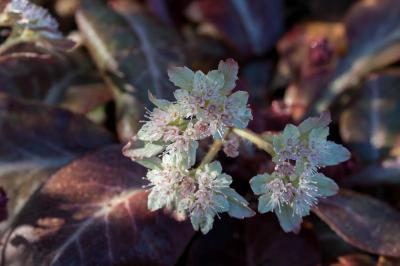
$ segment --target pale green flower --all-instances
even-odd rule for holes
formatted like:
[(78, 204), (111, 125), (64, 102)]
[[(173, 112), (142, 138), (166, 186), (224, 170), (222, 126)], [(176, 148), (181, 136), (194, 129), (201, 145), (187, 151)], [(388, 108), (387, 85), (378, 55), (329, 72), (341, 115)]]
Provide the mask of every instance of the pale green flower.
[(169, 76), (171, 81), (177, 86), (181, 88), (175, 91), (174, 95), (177, 101), (182, 107), (188, 117), (202, 121), (207, 121), (209, 124), (209, 132), (215, 138), (222, 138), (229, 127), (246, 128), (252, 117), (251, 112), (248, 106), (248, 93), (243, 91), (238, 91), (232, 94), (232, 90), (235, 86), (238, 72), (238, 65), (233, 59), (220, 62), (217, 70), (210, 71), (206, 74), (201, 71), (194, 72), (185, 67), (173, 68), (169, 70)]
[[(194, 72), (185, 67), (171, 68), (168, 72), (170, 80), (179, 88), (174, 92), (175, 102), (155, 98), (149, 91), (149, 99), (156, 107), (146, 115), (147, 119), (134, 138), (123, 150), (124, 155), (150, 169), (145, 177), (149, 182), (148, 209), (155, 210), (165, 207), (172, 209), (182, 215), (189, 217), (195, 230), (200, 230), (205, 234), (212, 228), (215, 216), (221, 213), (227, 213), (231, 216), (242, 219), (254, 215), (246, 200), (230, 187), (232, 180), (230, 176), (222, 173), (222, 168), (219, 162), (210, 163), (196, 169), (192, 169), (196, 162), (196, 152), (199, 145), (199, 141), (207, 137), (222, 138), (229, 127), (246, 127), (252, 116), (247, 104), (248, 98), (247, 92), (239, 91), (231, 93), (237, 80), (238, 66), (232, 59), (220, 62), (217, 70), (210, 71), (206, 74), (200, 71)], [(237, 139), (229, 139), (225, 142), (224, 151), (231, 156), (237, 156), (239, 143)], [(144, 146), (139, 148), (134, 144), (138, 141), (144, 142)]]
[(311, 118), (306, 120), (297, 127), (291, 124), (287, 125), (282, 133), (273, 137), (273, 146), (275, 154), (272, 160), (276, 163), (275, 170), (272, 174), (263, 174), (253, 177), (250, 182), (252, 189), (256, 195), (259, 195), (259, 202), (258, 209), (260, 213), (272, 211), (276, 214), (284, 231), (291, 231), (295, 232), (299, 231), (303, 216), (308, 215), (312, 206), (317, 204), (319, 198), (331, 196), (337, 193), (339, 188), (335, 182), (331, 179), (318, 172), (318, 168), (330, 165), (335, 165), (348, 159), (351, 156), (347, 149), (342, 146), (327, 140), (329, 132), (328, 125), (331, 119), (325, 114), (318, 118)]
[(176, 200), (177, 193), (180, 184), (182, 180), (186, 173), (186, 169), (181, 167), (177, 166), (175, 159), (171, 156), (167, 154), (163, 157), (162, 161), (161, 168), (148, 171), (146, 178), (150, 183), (149, 186), (151, 189), (148, 198), (148, 208), (153, 211), (157, 210), (164, 207), (171, 207)]
[(253, 216), (254, 212), (249, 208), (246, 200), (235, 191), (229, 187), (233, 179), (229, 175), (222, 173), (222, 168), (219, 162), (213, 162), (196, 171), (195, 178), (198, 183), (198, 189), (194, 195), (193, 202), (188, 206), (192, 224), (195, 230), (200, 229), (205, 235), (212, 227), (215, 215), (226, 212), (233, 217), (242, 218)]

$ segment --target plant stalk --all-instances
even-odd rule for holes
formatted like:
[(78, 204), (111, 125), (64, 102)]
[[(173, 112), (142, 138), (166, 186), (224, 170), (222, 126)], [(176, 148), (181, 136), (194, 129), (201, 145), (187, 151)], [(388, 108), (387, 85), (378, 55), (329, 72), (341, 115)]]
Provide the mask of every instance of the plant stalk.
[(268, 142), (264, 139), (259, 136), (258, 134), (246, 129), (232, 128), (232, 132), (240, 137), (249, 141), (259, 148), (267, 153), (272, 156), (276, 155), (275, 154), (272, 144)]
[(201, 168), (212, 161), (221, 149), (223, 145), (223, 140), (221, 140), (217, 139), (219, 140), (214, 140), (214, 141), (207, 153), (203, 159), (200, 164), (197, 168)]

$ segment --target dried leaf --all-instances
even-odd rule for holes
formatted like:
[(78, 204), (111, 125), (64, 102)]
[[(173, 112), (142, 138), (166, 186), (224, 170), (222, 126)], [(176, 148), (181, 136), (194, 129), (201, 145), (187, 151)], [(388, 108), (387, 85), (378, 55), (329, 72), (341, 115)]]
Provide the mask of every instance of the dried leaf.
[(145, 169), (122, 156), (121, 151), (122, 146), (117, 145), (107, 147), (97, 152), (75, 161), (54, 174), (30, 201), (22, 211), (9, 234), (5, 235), (1, 252), (3, 264), (11, 265), (173, 265), (177, 260), (192, 237), (194, 233), (189, 223), (176, 220), (162, 211), (150, 212), (147, 208), (147, 191), (142, 188)]

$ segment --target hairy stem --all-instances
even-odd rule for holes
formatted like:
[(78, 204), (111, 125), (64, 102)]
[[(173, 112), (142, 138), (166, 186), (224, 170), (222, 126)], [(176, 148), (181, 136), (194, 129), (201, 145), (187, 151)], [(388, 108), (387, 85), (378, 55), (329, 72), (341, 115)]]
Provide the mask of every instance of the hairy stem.
[(272, 156), (276, 155), (275, 154), (272, 144), (259, 136), (258, 134), (246, 129), (232, 128), (232, 132), (240, 137), (249, 141), (259, 148), (260, 149), (266, 152)]

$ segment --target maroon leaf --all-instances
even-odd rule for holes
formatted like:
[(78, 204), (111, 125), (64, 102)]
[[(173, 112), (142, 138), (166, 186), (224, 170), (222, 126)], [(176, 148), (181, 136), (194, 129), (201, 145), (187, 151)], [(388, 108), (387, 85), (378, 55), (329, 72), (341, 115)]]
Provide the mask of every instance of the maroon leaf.
[(8, 199), (6, 193), (2, 187), (0, 187), (0, 222), (1, 222), (6, 219), (7, 219), (8, 215), (7, 209), (7, 205)]
[[(7, 192), (10, 199), (8, 210), (10, 217), (7, 222), (11, 222), (14, 216), (24, 205), (31, 195), (47, 178), (53, 172), (63, 165), (87, 152), (107, 144), (112, 143), (113, 139), (107, 131), (99, 127), (82, 117), (61, 109), (45, 106), (41, 104), (16, 99), (0, 93), (0, 184)], [(1, 223), (0, 231), (4, 230), (8, 223)]]
[(347, 242), (359, 248), (372, 253), (396, 257), (400, 257), (400, 213), (396, 211), (384, 203), (380, 201), (364, 195), (349, 191), (341, 191), (338, 195), (324, 199), (319, 201), (318, 206), (313, 209), (313, 212), (329, 225), (337, 234)]
[(270, 49), (275, 43), (279, 37), (283, 29), (283, 1), (279, 0), (222, 0), (218, 1), (210, 0), (198, 0), (202, 12), (204, 17), (205, 21), (212, 23), (220, 32), (242, 55), (247, 56), (257, 54), (261, 54)]
[(147, 208), (147, 191), (142, 188), (145, 169), (121, 155), (121, 145), (110, 146), (76, 161), (63, 168), (51, 177), (45, 185), (32, 198), (21, 212), (12, 229), (5, 235), (1, 252), (3, 264), (10, 265), (173, 265), (182, 253), (194, 233), (189, 222), (179, 222), (161, 211), (151, 213)]
[(320, 258), (317, 249), (313, 243), (304, 232), (298, 235), (284, 233), (277, 222), (276, 218), (271, 215), (264, 215), (244, 220), (224, 219), (216, 222), (214, 229), (205, 236), (195, 240), (189, 250), (187, 265), (195, 266), (200, 265), (229, 265), (233, 266), (238, 265), (244, 266), (267, 265), (281, 266), (288, 265), (305, 266), (319, 264)]

